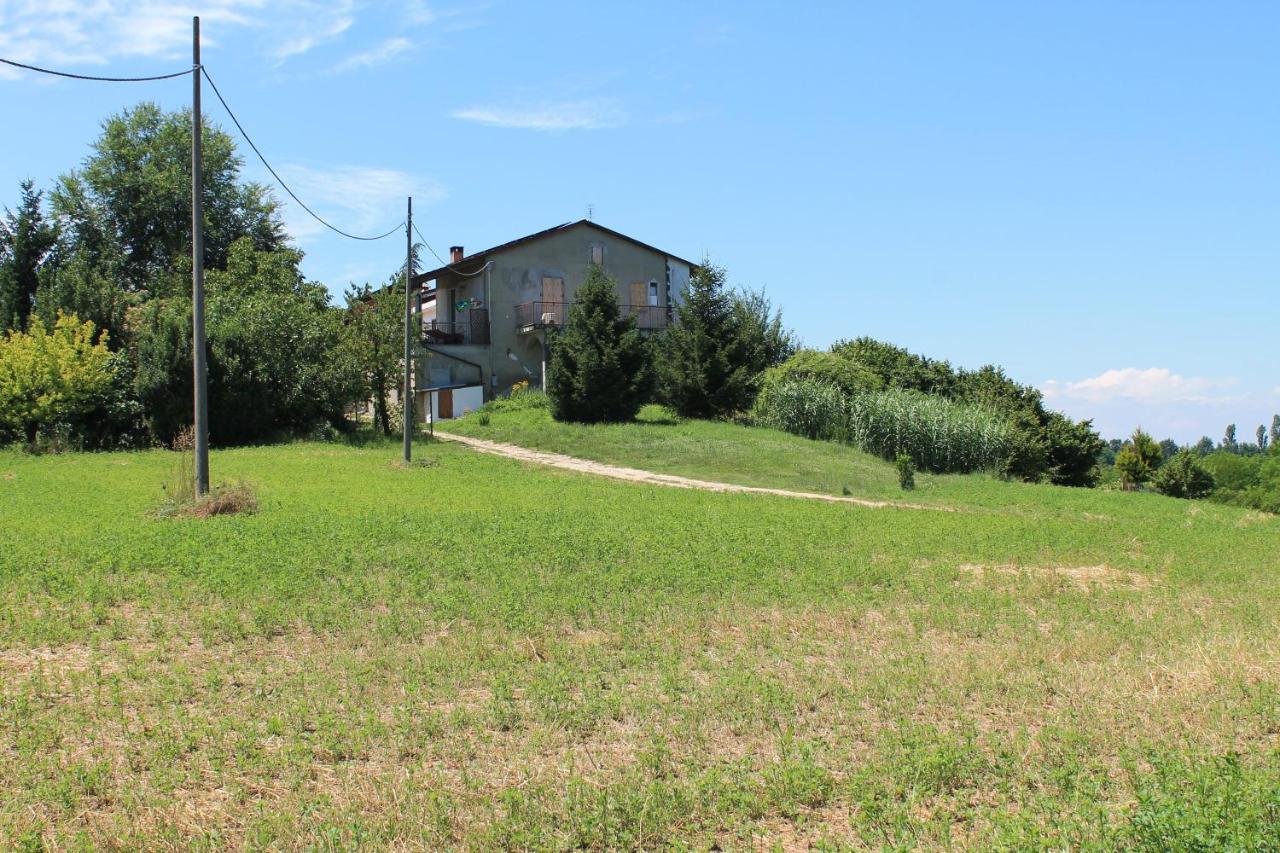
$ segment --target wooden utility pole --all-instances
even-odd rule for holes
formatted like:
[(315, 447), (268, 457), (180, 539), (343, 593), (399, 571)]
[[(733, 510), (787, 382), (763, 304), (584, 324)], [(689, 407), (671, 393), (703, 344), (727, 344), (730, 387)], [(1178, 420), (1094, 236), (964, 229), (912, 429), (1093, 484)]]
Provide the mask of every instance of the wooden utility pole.
[(412, 324), (413, 320), (411, 294), (413, 269), (412, 264), (413, 247), (412, 232), (412, 198), (408, 197), (406, 226), (407, 249), (405, 269), (405, 311), (403, 401), (402, 408), (403, 432), (403, 455), (405, 464), (411, 462), (414, 401), (411, 387), (413, 344)]
[(202, 146), (200, 20), (197, 15), (193, 20), (193, 45), (192, 158), (192, 274), (193, 324), (194, 434), (195, 492), (198, 498), (208, 494), (209, 482), (206, 340), (205, 331), (203, 273)]

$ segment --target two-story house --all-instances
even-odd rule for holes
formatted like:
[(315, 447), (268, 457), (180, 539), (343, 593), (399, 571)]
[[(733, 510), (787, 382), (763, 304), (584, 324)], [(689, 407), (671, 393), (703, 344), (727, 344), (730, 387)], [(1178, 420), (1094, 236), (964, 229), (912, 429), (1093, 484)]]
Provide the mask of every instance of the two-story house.
[(544, 386), (549, 330), (566, 322), (570, 305), (594, 263), (616, 281), (622, 313), (635, 318), (641, 330), (663, 330), (673, 320), (673, 308), (685, 294), (694, 263), (586, 219), (541, 231), (483, 251), (466, 254), (459, 245), (450, 249), (450, 263), (413, 277), (423, 329), (417, 357), (415, 411), (421, 420), (430, 406), (434, 417), (451, 418), (471, 409), (523, 380), (535, 387)]

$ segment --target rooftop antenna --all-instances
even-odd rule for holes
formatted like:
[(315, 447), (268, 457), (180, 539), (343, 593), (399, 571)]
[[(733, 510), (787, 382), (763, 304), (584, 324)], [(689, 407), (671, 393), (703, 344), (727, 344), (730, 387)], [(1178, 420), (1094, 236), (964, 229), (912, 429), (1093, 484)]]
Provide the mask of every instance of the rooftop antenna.
[(589, 203), (587, 206), (587, 217), (589, 221), (594, 221), (594, 205)]

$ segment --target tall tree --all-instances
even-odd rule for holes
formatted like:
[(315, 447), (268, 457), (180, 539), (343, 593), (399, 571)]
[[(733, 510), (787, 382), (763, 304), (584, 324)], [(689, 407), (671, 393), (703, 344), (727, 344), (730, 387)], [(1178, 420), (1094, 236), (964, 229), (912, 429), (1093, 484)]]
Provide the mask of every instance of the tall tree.
[(1229, 424), (1226, 428), (1221, 447), (1223, 450), (1234, 453), (1238, 451), (1239, 447), (1238, 442), (1236, 437), (1237, 429), (1235, 424)]
[(368, 285), (349, 289), (345, 295), (347, 304), (344, 332), (345, 348), (363, 379), (365, 399), (372, 402), (375, 422), (387, 436), (393, 432), (388, 401), (391, 389), (397, 387), (403, 356), (403, 273), (387, 287), (375, 290)]
[(566, 327), (552, 338), (546, 390), (550, 399), (552, 415), (556, 420), (588, 423), (627, 421), (633, 419), (651, 390), (652, 379), (647, 342), (637, 328), (634, 318), (620, 319), (616, 283), (597, 266), (592, 264), (585, 282), (578, 290), (570, 310)]
[(1256, 441), (1260, 452), (1266, 452), (1268, 445), (1268, 434), (1265, 426), (1260, 424), (1256, 430)]
[(1140, 428), (1136, 428), (1130, 439), (1117, 456), (1115, 465), (1121, 477), (1122, 486), (1127, 489), (1136, 489), (1151, 479), (1162, 460), (1162, 453), (1160, 447), (1152, 437)]
[(660, 350), (658, 367), (661, 396), (682, 416), (704, 418), (720, 417), (749, 408), (755, 393), (759, 370), (747, 338), (743, 333), (741, 312), (736, 308), (733, 296), (726, 288), (727, 271), (705, 260), (691, 275), (688, 292), (676, 311), (677, 322), (666, 331)]
[(21, 183), (21, 199), (16, 213), (7, 209), (5, 217), (0, 223), (0, 333), (9, 329), (25, 330), (34, 305), (41, 267), (57, 240), (57, 227), (45, 219), (41, 209), (42, 193), (33, 189), (33, 181), (27, 179)]
[(1271, 443), (1273, 447), (1280, 447), (1280, 414), (1274, 414), (1271, 422), (1270, 435)]
[[(104, 121), (101, 134), (81, 169), (63, 176), (50, 196), (54, 212), (64, 221), (75, 247), (96, 259), (102, 253), (117, 249), (118, 269), (114, 271), (126, 289), (163, 295), (186, 286), (182, 263), (190, 254), (191, 121), (190, 112), (166, 112), (153, 103), (146, 102)], [(204, 260), (208, 269), (224, 268), (232, 243), (247, 236), (259, 252), (281, 248), (285, 239), (275, 200), (263, 185), (240, 180), (241, 160), (229, 135), (207, 122), (203, 131)]]

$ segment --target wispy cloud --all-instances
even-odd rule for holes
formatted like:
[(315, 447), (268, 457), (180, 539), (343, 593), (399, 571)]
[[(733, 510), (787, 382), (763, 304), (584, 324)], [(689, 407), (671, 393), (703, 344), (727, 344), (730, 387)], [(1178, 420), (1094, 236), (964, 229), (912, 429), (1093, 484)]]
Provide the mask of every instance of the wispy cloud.
[(335, 65), (331, 70), (335, 73), (350, 71), (386, 63), (408, 51), (413, 47), (413, 43), (410, 39), (403, 37), (392, 37), (369, 49), (353, 54)]
[[(116, 61), (145, 59), (182, 61), (190, 55), (191, 18), (198, 13), (202, 24), (202, 45), (207, 49), (241, 40), (277, 66), (352, 37), (366, 4), (358, 0), (206, 0), (194, 5), (145, 0), (0, 0), (0, 55), (25, 63), (73, 68), (77, 66), (104, 66)], [(476, 23), (477, 6), (439, 11), (424, 3), (411, 0), (403, 5), (403, 14), (392, 16), (392, 31), (381, 41), (352, 53), (332, 67), (347, 70), (382, 63), (405, 51), (424, 36), (427, 28), (442, 32)], [(24, 75), (11, 69), (0, 72), (5, 79)]]
[[(366, 234), (384, 231), (403, 216), (406, 197), (413, 196), (416, 207), (437, 203), (448, 196), (448, 189), (433, 179), (393, 169), (350, 165), (327, 168), (290, 164), (279, 169), (283, 178), (315, 211), (338, 227), (354, 233)], [(283, 200), (286, 228), (298, 239), (304, 241), (321, 233), (326, 229), (285, 196)]]
[(1117, 400), (1129, 400), (1147, 403), (1218, 403), (1231, 399), (1226, 392), (1239, 382), (1234, 378), (1220, 379), (1184, 376), (1165, 368), (1130, 368), (1108, 370), (1096, 376), (1076, 381), (1059, 382), (1052, 379), (1042, 384), (1042, 390), (1048, 400), (1070, 399), (1097, 402)]
[(593, 98), (589, 99), (531, 106), (475, 106), (456, 110), (451, 114), (454, 118), (496, 127), (526, 129), (540, 131), (590, 130), (615, 128), (626, 124), (627, 116), (617, 100), (610, 98)]

